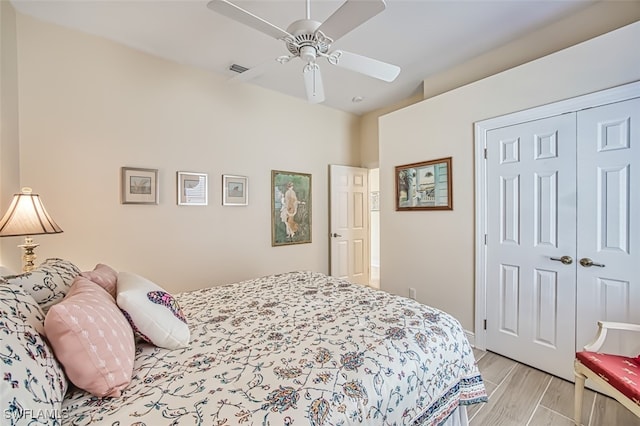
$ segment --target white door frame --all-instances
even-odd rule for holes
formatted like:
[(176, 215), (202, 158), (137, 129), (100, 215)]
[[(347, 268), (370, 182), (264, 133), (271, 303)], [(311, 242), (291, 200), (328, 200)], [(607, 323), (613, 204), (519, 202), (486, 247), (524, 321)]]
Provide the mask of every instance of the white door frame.
[(486, 332), (485, 328), (486, 312), (486, 253), (485, 236), (487, 232), (487, 208), (486, 204), (487, 186), (486, 179), (487, 175), (485, 154), (486, 150), (487, 134), (489, 130), (585, 109), (626, 100), (640, 96), (640, 80), (631, 83), (573, 98), (477, 122), (474, 124), (475, 152), (475, 277), (475, 327), (474, 346), (482, 350), (486, 350)]

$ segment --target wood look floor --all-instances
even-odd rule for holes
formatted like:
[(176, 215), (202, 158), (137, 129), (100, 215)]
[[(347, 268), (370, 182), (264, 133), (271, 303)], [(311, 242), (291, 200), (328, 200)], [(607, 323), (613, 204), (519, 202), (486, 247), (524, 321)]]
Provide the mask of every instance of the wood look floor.
[[(468, 407), (470, 426), (573, 426), (574, 387), (572, 383), (519, 363), (491, 352), (474, 350), (479, 369), (483, 377), (489, 398), (489, 402)], [(632, 414), (614, 399), (585, 388), (582, 421), (584, 426), (640, 426), (640, 419)]]

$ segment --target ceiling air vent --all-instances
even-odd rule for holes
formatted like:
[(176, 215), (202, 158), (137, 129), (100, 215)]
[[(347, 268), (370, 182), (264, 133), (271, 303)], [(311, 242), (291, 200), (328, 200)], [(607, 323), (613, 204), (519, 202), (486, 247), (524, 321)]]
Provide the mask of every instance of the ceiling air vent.
[(229, 68), (230, 70), (238, 73), (242, 73), (248, 70), (248, 68), (242, 66), (237, 64), (232, 64)]

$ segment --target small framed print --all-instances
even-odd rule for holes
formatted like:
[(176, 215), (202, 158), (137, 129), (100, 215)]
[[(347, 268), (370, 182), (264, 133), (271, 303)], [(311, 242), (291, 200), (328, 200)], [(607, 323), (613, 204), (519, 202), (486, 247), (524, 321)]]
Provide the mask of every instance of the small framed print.
[(177, 201), (178, 205), (200, 206), (206, 206), (208, 203), (208, 190), (207, 185), (208, 175), (205, 173), (183, 172), (177, 172)]
[(158, 204), (158, 169), (139, 168), (129, 167), (121, 167), (121, 204)]
[(371, 191), (370, 196), (370, 210), (373, 211), (379, 211), (379, 191)]
[(222, 187), (223, 197), (222, 204), (226, 206), (248, 206), (248, 177), (244, 176), (230, 175), (223, 175)]

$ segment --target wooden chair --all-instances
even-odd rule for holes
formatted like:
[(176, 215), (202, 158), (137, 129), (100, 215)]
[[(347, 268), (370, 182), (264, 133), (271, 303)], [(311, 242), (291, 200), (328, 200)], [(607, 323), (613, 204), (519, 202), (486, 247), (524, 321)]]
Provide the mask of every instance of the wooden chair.
[(638, 417), (640, 417), (640, 354), (636, 358), (611, 354), (597, 353), (604, 343), (608, 330), (623, 330), (640, 332), (640, 325), (614, 322), (599, 321), (597, 334), (594, 341), (585, 346), (583, 351), (577, 352), (574, 364), (575, 384), (575, 395), (574, 420), (576, 425), (581, 425), (582, 403), (585, 380), (589, 378), (600, 388), (618, 401)]

